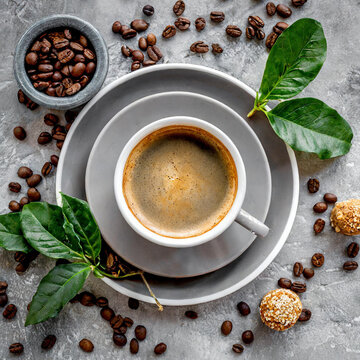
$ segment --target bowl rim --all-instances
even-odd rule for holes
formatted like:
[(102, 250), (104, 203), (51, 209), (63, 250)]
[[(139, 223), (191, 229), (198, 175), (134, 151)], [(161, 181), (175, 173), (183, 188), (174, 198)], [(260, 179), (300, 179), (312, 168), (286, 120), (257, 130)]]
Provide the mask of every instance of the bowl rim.
[[(90, 23), (76, 16), (64, 14), (58, 14), (42, 18), (29, 27), (23, 34), (17, 44), (14, 55), (13, 65), (15, 78), (19, 87), (29, 99), (46, 108), (61, 110), (65, 110), (77, 107), (84, 104), (92, 99), (101, 88), (107, 75), (109, 64), (109, 57), (106, 43), (99, 31)], [(97, 65), (96, 70), (91, 80), (87, 86), (76, 94), (70, 97), (52, 97), (35, 89), (32, 84), (25, 70), (25, 55), (31, 45), (38, 36), (50, 29), (54, 29), (59, 27), (68, 27), (79, 31), (85, 35), (91, 43), (95, 51), (97, 60)]]

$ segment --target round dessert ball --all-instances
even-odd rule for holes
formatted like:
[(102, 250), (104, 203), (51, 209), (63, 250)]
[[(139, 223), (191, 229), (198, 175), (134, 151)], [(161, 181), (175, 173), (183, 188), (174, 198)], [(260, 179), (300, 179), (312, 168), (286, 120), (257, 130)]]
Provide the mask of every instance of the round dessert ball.
[(351, 199), (346, 201), (336, 203), (331, 213), (331, 224), (335, 231), (342, 234), (347, 235), (360, 235), (360, 199)]
[(269, 292), (264, 296), (260, 305), (260, 315), (263, 323), (273, 330), (282, 331), (289, 329), (297, 322), (302, 310), (302, 304), (297, 294), (290, 290), (281, 288)]

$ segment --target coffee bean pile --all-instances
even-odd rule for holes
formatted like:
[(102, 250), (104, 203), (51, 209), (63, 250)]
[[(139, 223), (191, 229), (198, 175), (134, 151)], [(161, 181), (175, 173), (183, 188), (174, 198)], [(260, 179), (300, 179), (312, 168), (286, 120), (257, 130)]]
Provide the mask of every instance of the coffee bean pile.
[(92, 45), (84, 35), (73, 29), (60, 28), (41, 34), (32, 45), (25, 56), (26, 71), (34, 87), (38, 90), (45, 93), (50, 96), (57, 97), (71, 96), (77, 93), (82, 89), (86, 87), (96, 70), (96, 55)]

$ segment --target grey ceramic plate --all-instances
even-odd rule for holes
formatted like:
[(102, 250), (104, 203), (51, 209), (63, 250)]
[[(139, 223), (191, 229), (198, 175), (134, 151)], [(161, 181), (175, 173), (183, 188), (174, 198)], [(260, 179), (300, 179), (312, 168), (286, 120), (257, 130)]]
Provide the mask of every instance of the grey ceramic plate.
[[(182, 64), (166, 64), (142, 69), (122, 77), (105, 87), (85, 107), (70, 130), (62, 150), (57, 172), (56, 192), (62, 191), (70, 195), (85, 199), (85, 173), (88, 156), (97, 136), (109, 120), (125, 106), (138, 99), (156, 93), (170, 91), (189, 91), (209, 96), (229, 106), (245, 119), (254, 102), (255, 92), (240, 81), (221, 72), (201, 66)], [(263, 114), (256, 114), (248, 123), (253, 129), (263, 145), (270, 165), (272, 182), (272, 195), (271, 204), (266, 221), (271, 230), (265, 241), (256, 241), (237, 259), (221, 269), (206, 275), (184, 279), (172, 279), (154, 276), (149, 278), (152, 288), (163, 305), (189, 305), (218, 299), (235, 291), (249, 283), (265, 269), (280, 251), (290, 232), (295, 216), (298, 202), (299, 186), (298, 170), (294, 153), (275, 134)], [(140, 280), (115, 281), (110, 279), (103, 280), (122, 294), (153, 303), (152, 299)], [(231, 130), (223, 129), (231, 135)]]
[[(115, 169), (118, 158), (127, 141), (141, 128), (157, 120), (170, 116), (190, 116), (205, 120), (222, 129), (234, 130), (229, 135), (241, 154), (245, 165), (248, 184), (243, 208), (261, 221), (265, 220), (270, 205), (271, 193), (271, 178), (269, 164), (264, 150), (256, 135), (244, 119), (228, 107), (213, 99), (199, 94), (184, 92), (167, 92), (149, 96), (133, 102), (114, 116), (101, 132), (96, 141), (90, 154), (87, 167), (85, 185), (87, 199), (101, 230), (103, 237), (113, 250), (130, 263), (152, 274), (170, 277), (185, 277), (201, 275), (218, 269), (228, 264), (242, 254), (254, 241), (255, 236), (235, 222), (218, 238), (199, 246), (177, 249), (161, 246), (144, 239), (135, 232), (122, 217), (115, 199), (113, 183)], [(256, 241), (267, 241), (261, 238)]]

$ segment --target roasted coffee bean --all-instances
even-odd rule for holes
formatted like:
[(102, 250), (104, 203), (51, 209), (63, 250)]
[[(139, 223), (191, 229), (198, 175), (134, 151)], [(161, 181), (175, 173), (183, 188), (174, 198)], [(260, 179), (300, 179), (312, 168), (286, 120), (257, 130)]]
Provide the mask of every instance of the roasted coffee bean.
[(228, 320), (227, 320), (222, 323), (221, 330), (222, 334), (226, 336), (230, 334), (232, 330), (232, 322)]
[(263, 31), (260, 29), (259, 28), (256, 32), (256, 36), (258, 40), (263, 40), (265, 38), (265, 34), (264, 31)]
[(142, 65), (144, 66), (142, 67), (152, 66), (150, 65), (155, 65), (156, 63), (155, 61), (151, 60), (145, 60), (146, 61), (143, 61)]
[(140, 37), (138, 41), (138, 45), (140, 49), (144, 51), (146, 50), (148, 46), (147, 41), (145, 37)]
[(49, 126), (55, 126), (59, 121), (59, 117), (54, 114), (49, 113), (44, 116), (44, 123)]
[(359, 244), (355, 242), (353, 242), (349, 244), (347, 248), (347, 253), (348, 257), (353, 258), (354, 258), (358, 255), (359, 251)]
[(102, 308), (107, 307), (108, 307), (108, 299), (104, 297), (100, 297), (96, 299), (96, 304), (97, 306)]
[(60, 125), (55, 125), (57, 126), (54, 126), (51, 133), (52, 133), (52, 137), (53, 136), (57, 133), (62, 133), (66, 134), (66, 132), (65, 127)]
[(244, 347), (240, 344), (234, 344), (232, 347), (233, 352), (238, 353), (242, 353), (244, 351)]
[(57, 96), (60, 97), (66, 96), (65, 95), (65, 90), (63, 85), (61, 83), (60, 85), (56, 87), (55, 91)]
[(197, 31), (201, 31), (205, 28), (206, 24), (206, 20), (204, 18), (200, 17), (195, 20), (195, 26)]
[[(80, 87), (85, 87), (86, 85), (89, 81), (90, 80), (88, 76), (86, 75), (84, 75), (80, 78), (79, 83), (82, 86)], [(71, 124), (68, 124), (66, 125), (66, 129), (68, 132), (71, 126)]]
[(251, 312), (249, 305), (245, 302), (242, 301), (237, 304), (237, 306), (238, 310), (242, 316), (246, 316), (250, 314)]
[(128, 57), (130, 57), (132, 52), (132, 48), (131, 50), (128, 46), (124, 45), (121, 47), (121, 51), (123, 55), (123, 56)]
[(138, 61), (134, 61), (131, 65), (131, 71), (135, 71), (140, 69), (141, 65), (142, 64)]
[(24, 349), (23, 345), (20, 343), (15, 343), (11, 345), (10, 344), (9, 349), (10, 353), (18, 355), (22, 353), (23, 353)]
[(317, 219), (315, 222), (313, 227), (315, 234), (318, 234), (322, 232), (325, 226), (325, 221), (322, 219)]
[(213, 54), (221, 54), (223, 52), (223, 48), (217, 43), (215, 43), (210, 46), (212, 46), (212, 50)]
[(37, 64), (38, 60), (38, 56), (36, 52), (30, 52), (26, 55), (25, 60), (26, 64), (30, 65), (31, 66), (35, 66)]
[(128, 301), (128, 306), (130, 309), (137, 310), (139, 306), (139, 302), (138, 300), (133, 298), (129, 298)]
[(185, 316), (193, 320), (198, 318), (198, 314), (195, 311), (189, 310), (185, 312)]
[[(279, 22), (273, 27), (273, 31), (279, 35), (288, 28), (289, 25), (287, 23), (283, 22)], [(316, 187), (316, 180), (318, 183), (318, 180), (317, 179), (310, 179), (308, 183), (308, 187), (309, 189), (309, 184), (310, 180), (314, 181), (315, 180), (315, 184), (313, 184), (310, 185), (310, 186), (312, 190), (314, 189), (313, 186), (315, 185)], [(310, 189), (309, 190), (311, 193)], [(314, 191), (315, 192), (318, 190)], [(319, 184), (318, 185), (319, 187)]]
[(89, 62), (86, 66), (86, 72), (89, 76), (90, 75), (94, 73), (96, 68), (96, 64), (93, 62)]
[(138, 339), (132, 338), (130, 342), (130, 352), (133, 354), (137, 354), (139, 350), (139, 344), (137, 340)]
[(121, 21), (115, 21), (112, 26), (112, 31), (115, 33), (120, 33), (121, 27), (122, 26), (120, 22)]
[(133, 61), (143, 62), (144, 58), (144, 54), (139, 50), (134, 50), (132, 53), (132, 57)]
[(270, 2), (266, 4), (266, 10), (268, 15), (271, 16), (275, 15), (276, 11), (276, 7), (274, 3), (272, 2)]
[(83, 35), (80, 35), (79, 38), (79, 42), (84, 48), (88, 47), (88, 42), (87, 38)]
[(56, 155), (51, 155), (50, 160), (52, 165), (56, 167), (57, 167), (59, 159), (60, 158)]
[(3, 312), (3, 317), (9, 320), (15, 317), (15, 316), (17, 312), (17, 307), (13, 304), (8, 304), (5, 308)]
[(93, 343), (90, 340), (86, 339), (82, 339), (79, 343), (80, 348), (85, 352), (87, 352), (89, 353), (93, 351), (94, 347)]
[(81, 54), (77, 54), (74, 59), (75, 64), (76, 63), (80, 62), (85, 63), (86, 61), (85, 57)]
[(23, 197), (19, 200), (21, 201), (19, 202), (21, 206), (22, 207), (26, 205), (30, 202), (28, 198), (27, 197)]
[(41, 172), (44, 177), (49, 175), (51, 173), (52, 169), (52, 164), (50, 162), (46, 162), (43, 166)]
[(293, 273), (295, 277), (300, 277), (303, 272), (303, 266), (300, 262), (296, 262), (293, 267)]
[(152, 16), (154, 13), (154, 7), (150, 5), (145, 5), (143, 8), (143, 13), (147, 16)]
[(123, 39), (127, 40), (132, 38), (136, 36), (137, 34), (136, 30), (132, 29), (129, 28), (129, 29), (124, 30), (122, 33), (122, 35)]
[(294, 282), (293, 282), (290, 289), (295, 292), (298, 293), (302, 293), (306, 291), (306, 284), (301, 282), (296, 281)]
[(183, 14), (181, 13), (183, 13), (185, 9), (185, 5), (184, 1), (180, 0), (178, 2), (177, 0), (173, 7), (173, 12), (174, 12), (176, 16), (179, 16)]
[(125, 335), (127, 331), (127, 328), (124, 324), (122, 325), (118, 328), (114, 328), (113, 331), (114, 329), (114, 333), (119, 334)]
[(247, 330), (242, 333), (242, 339), (245, 344), (249, 344), (253, 342), (254, 338), (253, 332), (251, 330)]
[(20, 263), (15, 267), (15, 271), (16, 271), (18, 275), (20, 275), (25, 272), (28, 268), (30, 264), (27, 262), (23, 262), (25, 263)]
[(334, 194), (330, 193), (326, 193), (323, 198), (325, 202), (330, 203), (336, 203), (337, 201), (337, 196)]
[(146, 337), (146, 333), (147, 333), (146, 329), (143, 325), (140, 325), (136, 326), (134, 333), (135, 331), (135, 336), (139, 341), (143, 341)]
[(181, 31), (183, 31), (187, 30), (190, 26), (191, 23), (190, 20), (184, 17), (179, 17), (174, 23), (177, 28)]
[(138, 32), (142, 32), (147, 30), (149, 26), (149, 25), (145, 20), (141, 19), (136, 19), (132, 21), (130, 25), (132, 29), (136, 30)]
[(157, 355), (160, 355), (167, 351), (167, 345), (164, 343), (160, 343), (156, 345), (154, 349), (154, 353)]
[(39, 144), (43, 145), (47, 144), (51, 142), (52, 138), (51, 134), (47, 132), (42, 132), (39, 136), (37, 141), (38, 141)]
[(210, 14), (210, 19), (214, 22), (219, 23), (223, 21), (224, 21), (225, 17), (225, 14), (223, 12), (219, 11), (212, 11)]
[(41, 91), (45, 90), (50, 86), (50, 82), (40, 81), (41, 82), (37, 82), (33, 83), (33, 85), (37, 90)]
[(314, 270), (311, 268), (304, 268), (303, 272), (303, 276), (307, 279), (309, 279), (313, 277), (314, 275)]
[[(320, 184), (319, 180), (315, 178), (312, 178), (308, 180), (307, 185), (308, 189), (310, 193), (315, 193), (319, 190), (320, 186)], [(275, 26), (278, 26), (279, 22), (278, 24)]]
[(17, 93), (19, 103), (26, 103), (27, 99), (27, 98), (23, 92), (22, 90), (18, 90), (18, 95)]
[(64, 141), (57, 141), (56, 145), (59, 150), (61, 150), (63, 145)]
[(56, 342), (56, 340), (57, 340), (55, 335), (49, 335), (47, 336), (46, 336), (41, 345), (41, 348), (45, 350), (49, 350), (52, 349)]
[(209, 50), (209, 48), (207, 44), (206, 44), (202, 41), (198, 41), (196, 42), (195, 42), (190, 46), (190, 50), (193, 52), (200, 53), (207, 53)]
[(26, 254), (25, 253), (21, 251), (16, 251), (18, 252), (15, 252), (14, 256), (14, 260), (17, 262), (25, 262), (26, 258)]
[(25, 139), (27, 134), (26, 133), (25, 129), (23, 127), (19, 126), (18, 126), (14, 128), (13, 131), (14, 136), (19, 140), (21, 140), (21, 141)]
[(325, 202), (320, 202), (316, 203), (313, 207), (314, 212), (318, 213), (322, 213), (326, 211), (328, 207), (327, 203)]
[(151, 46), (149, 46), (147, 50), (147, 53), (150, 59), (156, 62), (157, 62), (162, 58), (162, 54), (159, 48), (155, 45)]
[(264, 23), (262, 19), (258, 16), (249, 16), (248, 19), (249, 24), (254, 28), (257, 29), (263, 28), (264, 27)]
[(71, 71), (71, 75), (76, 78), (77, 78), (81, 77), (84, 73), (86, 69), (86, 65), (84, 63), (80, 62), (73, 67)]
[(278, 281), (278, 286), (280, 286), (282, 288), (286, 289), (290, 289), (292, 284), (291, 280), (286, 278), (280, 278)]
[(33, 174), (32, 176), (26, 179), (27, 184), (28, 186), (33, 188), (37, 186), (42, 180), (42, 179), (41, 175), (37, 174)]
[(57, 56), (59, 61), (63, 64), (65, 64), (72, 60), (74, 58), (75, 54), (71, 49), (67, 49), (60, 51)]
[(31, 176), (33, 173), (31, 169), (27, 167), (23, 166), (19, 168), (17, 173), (19, 177), (25, 179)]
[(19, 212), (21, 210), (21, 206), (17, 201), (13, 200), (9, 202), (8, 208), (9, 208), (11, 212)]
[(152, 46), (156, 44), (157, 40), (156, 36), (152, 33), (151, 33), (147, 35), (147, 42), (148, 46)]
[(228, 35), (235, 38), (238, 37), (240, 37), (242, 35), (242, 31), (241, 30), (238, 26), (234, 25), (229, 25), (226, 27), (226, 31), (227, 35)]
[(0, 281), (0, 294), (4, 294), (6, 291), (8, 287), (8, 283), (5, 281)]
[(246, 28), (246, 37), (249, 39), (253, 39), (256, 35), (255, 29), (251, 26), (250, 26)]
[(80, 294), (80, 303), (84, 306), (94, 306), (96, 303), (96, 298), (92, 293), (85, 291), (81, 293)]
[(279, 16), (284, 17), (282, 18), (287, 18), (291, 16), (292, 12), (292, 10), (287, 6), (283, 4), (279, 4), (276, 9)]
[(292, 4), (296, 7), (300, 7), (304, 5), (307, 1), (308, 0), (292, 0)]
[(298, 321), (305, 322), (310, 320), (311, 316), (312, 315), (310, 310), (309, 309), (305, 309), (303, 308), (299, 317)]
[(318, 267), (319, 267), (323, 266), (324, 262), (325, 258), (324, 260), (324, 255), (320, 253), (315, 253), (312, 257), (311, 261), (312, 261), (313, 266)]
[(346, 261), (343, 265), (343, 269), (347, 271), (353, 271), (357, 269), (358, 267), (358, 263), (355, 261)]
[(72, 39), (72, 35), (70, 30), (69, 29), (65, 29), (64, 31), (64, 35), (66, 39), (70, 40)]
[(122, 347), (126, 345), (127, 341), (127, 340), (126, 336), (122, 334), (118, 334), (114, 332), (113, 337), (113, 342), (118, 346)]
[(162, 36), (167, 39), (172, 37), (175, 36), (176, 32), (176, 30), (175, 26), (171, 25), (167, 25), (169, 26), (166, 26), (162, 33)]
[(121, 315), (118, 315), (114, 316), (110, 322), (111, 327), (114, 329), (120, 328), (120, 327), (123, 323), (123, 319)]
[(101, 309), (100, 313), (102, 318), (108, 321), (111, 321), (115, 315), (114, 312), (111, 308), (105, 307)]
[(81, 85), (78, 83), (76, 83), (74, 84), (65, 91), (67, 95), (73, 95), (77, 93), (77, 92), (81, 90)]
[(271, 33), (267, 36), (265, 44), (267, 48), (271, 49), (275, 43), (278, 37), (279, 36), (275, 33), (273, 32)]
[(122, 25), (120, 29), (120, 33), (121, 35), (126, 31), (130, 29), (131, 28), (126, 25)]
[(0, 307), (1, 307), (5, 306), (8, 302), (8, 297), (6, 293), (0, 293)]
[(15, 192), (13, 193), (17, 193), (20, 192), (21, 188), (21, 185), (17, 182), (10, 182), (8, 186), (10, 191)]
[(56, 50), (61, 49), (62, 49), (68, 46), (69, 44), (69, 40), (65, 38), (63, 38), (57, 37), (53, 39), (53, 44)]
[(53, 65), (49, 64), (40, 64), (38, 67), (38, 71), (45, 73), (48, 73), (53, 71)]

